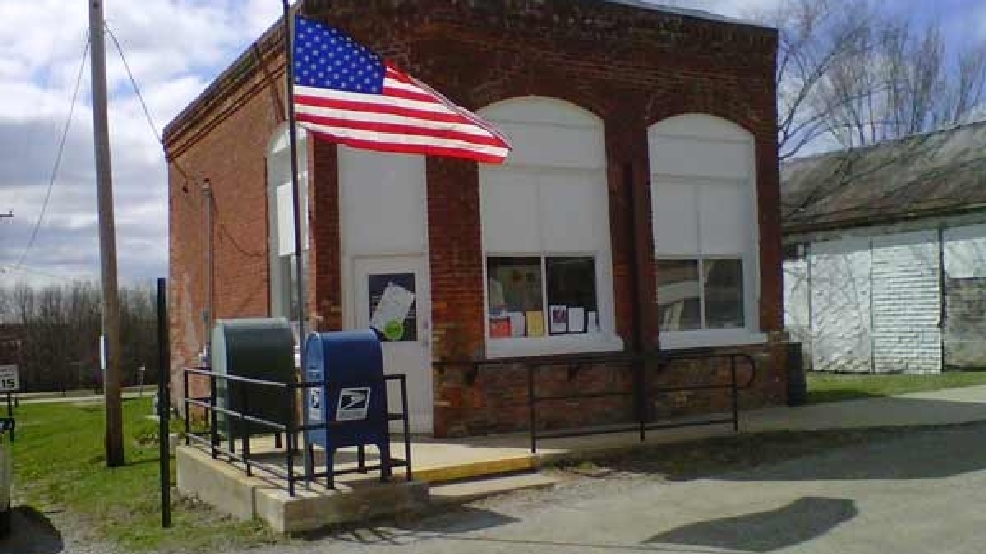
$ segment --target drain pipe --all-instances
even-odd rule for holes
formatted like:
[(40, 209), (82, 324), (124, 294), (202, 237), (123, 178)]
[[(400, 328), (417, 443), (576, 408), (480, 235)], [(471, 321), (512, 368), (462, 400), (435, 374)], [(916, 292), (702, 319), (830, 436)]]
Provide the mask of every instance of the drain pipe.
[(202, 314), (204, 329), (204, 338), (203, 342), (207, 360), (211, 353), (211, 330), (214, 310), (213, 301), (213, 282), (214, 278), (213, 257), (213, 212), (214, 208), (211, 181), (205, 177), (202, 189), (205, 206), (205, 221), (206, 243), (205, 256), (206, 278), (205, 308)]

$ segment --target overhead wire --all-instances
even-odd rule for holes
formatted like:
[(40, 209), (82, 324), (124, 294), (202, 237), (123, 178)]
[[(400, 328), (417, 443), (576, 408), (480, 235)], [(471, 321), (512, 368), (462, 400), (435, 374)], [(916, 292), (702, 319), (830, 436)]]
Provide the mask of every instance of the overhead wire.
[[(120, 56), (121, 60), (143, 112), (146, 120), (159, 144), (164, 148), (163, 137), (155, 123), (128, 61), (121, 44), (107, 23), (106, 31)], [(252, 258), (267, 258), (267, 251), (251, 251), (242, 246), (228, 228), (224, 222), (217, 219), (220, 233), (228, 239), (235, 250), (245, 257)], [(195, 182), (195, 181), (177, 160), (171, 159), (170, 162), (181, 175), (186, 186)], [(216, 215), (218, 210), (214, 195), (209, 195), (211, 199), (209, 209)]]
[(90, 37), (87, 31), (84, 49), (77, 76), (69, 111), (58, 146), (53, 169), (51, 173), (42, 207), (34, 226), (28, 243), (15, 264), (11, 269), (15, 271), (23, 267), (24, 261), (35, 244), (48, 207), (61, 164), (67, 139), (77, 102), (85, 66), (90, 51)]

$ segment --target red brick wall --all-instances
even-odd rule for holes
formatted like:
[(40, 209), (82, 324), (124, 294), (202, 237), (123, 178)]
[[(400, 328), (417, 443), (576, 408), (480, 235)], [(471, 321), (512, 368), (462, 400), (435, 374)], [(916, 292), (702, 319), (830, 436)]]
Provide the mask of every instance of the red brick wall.
[[(774, 73), (776, 34), (768, 29), (726, 24), (600, 2), (561, 0), (507, 0), (472, 3), (437, 0), (398, 3), (381, 0), (307, 1), (306, 12), (340, 27), (470, 110), (518, 96), (535, 95), (564, 99), (592, 112), (605, 121), (617, 327), (626, 344), (633, 344), (633, 306), (640, 297), (643, 345), (653, 348), (657, 342), (655, 275), (649, 205), (647, 127), (663, 119), (692, 111), (721, 116), (747, 129), (756, 139), (761, 246), (761, 326), (765, 332), (781, 330), (780, 240)], [(222, 218), (238, 238), (263, 251), (266, 221), (265, 208), (262, 159), (267, 140), (280, 118), (257, 62), (246, 55), (212, 98), (169, 127), (169, 153), (212, 177)], [(482, 254), (479, 220), (478, 170), (473, 163), (431, 158), (427, 162), (433, 341), (435, 357), (482, 357), (484, 345)], [(339, 271), (338, 186), (334, 147), (312, 145), (313, 220), (312, 302), (319, 328), (333, 329), (341, 327), (341, 281)], [(459, 370), (435, 372), (436, 435), (522, 427), (527, 419), (514, 404), (526, 381), (502, 376), (481, 378), (473, 385), (466, 384)], [(176, 176), (172, 170), (172, 337), (183, 339), (201, 301), (201, 244), (196, 238), (195, 192), (186, 200), (176, 200)], [(259, 315), (266, 307), (266, 258), (254, 260), (224, 242), (220, 282), (234, 290), (217, 290), (217, 316)], [(751, 399), (776, 401), (782, 386), (780, 364), (765, 364), (770, 367)], [(276, 30), (258, 44), (275, 79), (281, 76)], [(186, 364), (188, 347), (178, 340), (176, 362)], [(636, 260), (642, 277), (635, 292), (631, 270)], [(571, 418), (596, 411), (579, 409), (559, 411)], [(636, 205), (631, 207), (626, 183), (632, 183)], [(220, 109), (230, 102), (239, 102), (234, 112)]]

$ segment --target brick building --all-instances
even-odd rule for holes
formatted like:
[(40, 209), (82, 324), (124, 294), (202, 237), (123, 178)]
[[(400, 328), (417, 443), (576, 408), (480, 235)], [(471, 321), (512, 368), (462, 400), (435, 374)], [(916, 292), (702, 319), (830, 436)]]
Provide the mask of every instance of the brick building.
[[(703, 13), (663, 8), (635, 1), (501, 0), (462, 2), (451, 0), (308, 0), (302, 13), (339, 27), (460, 104), (492, 121), (511, 138), (514, 149), (506, 165), (494, 167), (456, 160), (364, 152), (303, 138), (299, 155), (305, 189), (305, 269), (311, 325), (320, 330), (367, 327), (379, 288), (395, 282), (416, 292), (415, 308), (395, 342), (384, 343), (387, 369), (409, 374), (414, 429), (439, 436), (520, 429), (526, 425), (526, 374), (504, 368), (467, 379), (461, 370), (433, 368), (434, 360), (495, 358), (663, 348), (715, 347), (757, 354), (761, 367), (755, 389), (744, 394), (745, 405), (781, 401), (784, 391), (775, 84), (776, 31)], [(172, 358), (176, 368), (193, 364), (206, 341), (209, 318), (272, 316), (297, 317), (290, 292), (293, 276), (282, 26), (274, 25), (165, 129), (170, 181), (170, 283)], [(548, 415), (546, 425), (601, 423), (627, 416), (631, 407), (610, 399), (567, 406)], [(585, 390), (599, 386), (630, 386), (616, 370), (581, 373), (569, 380), (546, 372), (547, 386)], [(680, 395), (666, 401), (688, 411), (717, 408), (718, 403)], [(711, 379), (715, 368), (693, 368), (675, 379)]]

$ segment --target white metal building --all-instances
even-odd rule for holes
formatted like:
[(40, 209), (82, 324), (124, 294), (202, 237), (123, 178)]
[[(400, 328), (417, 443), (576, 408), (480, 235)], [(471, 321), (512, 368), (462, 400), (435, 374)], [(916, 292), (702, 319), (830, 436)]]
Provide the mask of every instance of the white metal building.
[(864, 373), (936, 373), (948, 368), (986, 367), (986, 123), (979, 123), (854, 150), (795, 160), (782, 169), (785, 256), (784, 269), (785, 326), (794, 339), (804, 344), (806, 366), (817, 371)]

